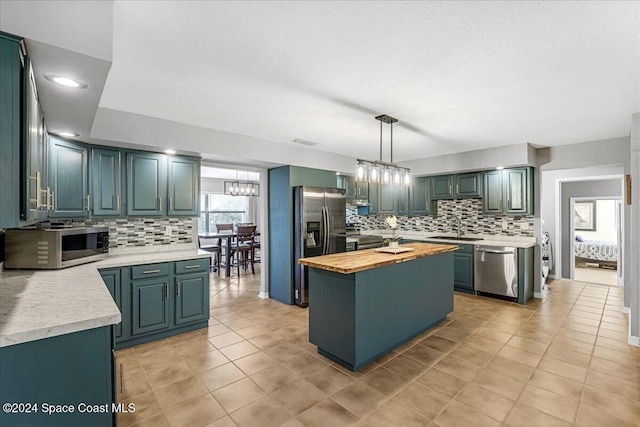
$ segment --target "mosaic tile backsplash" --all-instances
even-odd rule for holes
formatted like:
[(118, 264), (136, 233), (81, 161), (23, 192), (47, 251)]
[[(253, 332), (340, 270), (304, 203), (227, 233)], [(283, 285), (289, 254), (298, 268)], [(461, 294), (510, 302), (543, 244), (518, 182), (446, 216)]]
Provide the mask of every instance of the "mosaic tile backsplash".
[[(455, 221), (458, 216), (461, 220), (461, 228), (464, 233), (473, 234), (534, 237), (534, 216), (519, 217), (499, 216), (485, 216), (482, 212), (482, 199), (457, 199), (455, 200), (438, 200), (437, 205), (437, 216), (398, 216), (398, 226), (400, 230), (409, 231), (434, 232), (441, 232), (446, 233), (455, 232)], [(347, 223), (359, 223), (362, 230), (388, 229), (385, 219), (388, 215), (378, 215), (362, 216), (357, 214), (357, 208), (347, 208)], [(503, 228), (503, 221), (506, 222), (506, 228)]]
[(190, 243), (194, 242), (194, 218), (115, 218), (111, 219), (66, 220), (54, 223), (62, 223), (76, 227), (87, 226), (101, 226), (109, 228), (109, 245), (111, 249), (116, 249)]

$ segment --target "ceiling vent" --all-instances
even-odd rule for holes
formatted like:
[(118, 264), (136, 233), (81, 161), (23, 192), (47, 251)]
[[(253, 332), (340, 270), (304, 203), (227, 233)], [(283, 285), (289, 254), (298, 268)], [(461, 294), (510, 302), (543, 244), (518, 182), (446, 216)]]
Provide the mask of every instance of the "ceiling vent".
[(315, 142), (297, 138), (298, 139), (294, 139), (294, 141), (295, 143), (307, 146), (314, 146), (320, 144), (317, 142)]

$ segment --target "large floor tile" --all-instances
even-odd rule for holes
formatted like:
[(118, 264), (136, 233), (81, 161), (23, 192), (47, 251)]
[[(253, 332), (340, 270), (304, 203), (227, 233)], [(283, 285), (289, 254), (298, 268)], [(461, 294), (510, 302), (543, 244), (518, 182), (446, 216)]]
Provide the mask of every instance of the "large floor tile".
[(265, 392), (261, 389), (249, 378), (245, 378), (241, 380), (221, 388), (212, 393), (216, 400), (221, 404), (225, 411), (230, 413), (239, 409), (265, 396)]
[(305, 426), (310, 427), (340, 426), (349, 427), (354, 425), (359, 422), (359, 418), (332, 399), (326, 399), (308, 409), (301, 414), (297, 416), (297, 419), (302, 422)]
[(355, 382), (344, 388), (332, 396), (332, 399), (357, 416), (363, 418), (366, 416), (387, 400), (388, 397), (374, 388), (360, 381)]
[(278, 427), (294, 417), (285, 408), (268, 396), (260, 399), (232, 413), (231, 417), (235, 423), (240, 427)]

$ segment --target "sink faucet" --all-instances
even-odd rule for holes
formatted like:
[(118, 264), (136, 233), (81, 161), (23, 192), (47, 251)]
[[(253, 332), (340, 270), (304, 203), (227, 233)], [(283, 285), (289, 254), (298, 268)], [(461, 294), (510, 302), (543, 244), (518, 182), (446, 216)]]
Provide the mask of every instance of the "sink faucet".
[(455, 217), (454, 218), (454, 224), (456, 231), (456, 237), (459, 238), (465, 233), (462, 231), (462, 227), (461, 218), (457, 216)]

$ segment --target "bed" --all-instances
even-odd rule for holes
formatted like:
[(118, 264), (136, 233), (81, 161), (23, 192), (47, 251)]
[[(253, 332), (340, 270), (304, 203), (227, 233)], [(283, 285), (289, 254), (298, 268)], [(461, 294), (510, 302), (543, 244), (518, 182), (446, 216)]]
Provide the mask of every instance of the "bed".
[(595, 241), (586, 240), (581, 242), (576, 240), (574, 243), (574, 254), (576, 258), (576, 265), (591, 264), (589, 265), (597, 264), (601, 267), (610, 268), (617, 268), (618, 250), (618, 246), (616, 242)]

